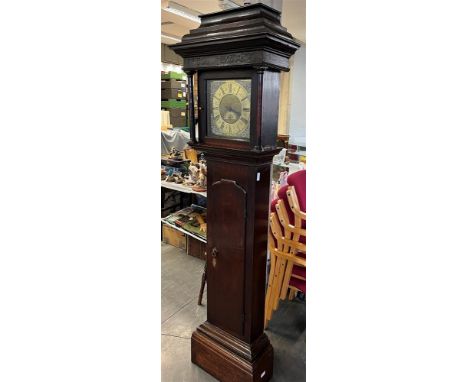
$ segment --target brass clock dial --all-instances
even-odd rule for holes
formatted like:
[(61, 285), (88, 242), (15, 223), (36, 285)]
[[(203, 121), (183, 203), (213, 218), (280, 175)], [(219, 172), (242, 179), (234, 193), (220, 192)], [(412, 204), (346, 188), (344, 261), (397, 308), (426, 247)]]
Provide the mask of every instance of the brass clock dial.
[(248, 140), (250, 136), (251, 95), (251, 79), (243, 79), (241, 80), (210, 80), (208, 84), (209, 124), (209, 135), (232, 139), (237, 139)]

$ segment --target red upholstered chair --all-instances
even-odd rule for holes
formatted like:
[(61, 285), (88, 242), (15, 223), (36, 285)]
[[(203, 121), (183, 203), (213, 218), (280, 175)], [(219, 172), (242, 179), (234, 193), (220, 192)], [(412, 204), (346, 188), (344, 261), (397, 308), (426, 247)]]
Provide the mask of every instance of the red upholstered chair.
[[(287, 193), (288, 187), (293, 186), (295, 190), (300, 211), (306, 211), (306, 170), (300, 170), (288, 176), (287, 181), (287, 185), (282, 187), (278, 192), (278, 197), (275, 201), (275, 203), (277, 199), (288, 200)], [(289, 203), (286, 203), (286, 208), (289, 218), (290, 223), (294, 225), (294, 214), (291, 208)], [(306, 222), (304, 219), (302, 223), (302, 228), (306, 229)], [(301, 236), (301, 241), (305, 243), (306, 238)]]
[[(288, 185), (279, 190), (277, 199), (271, 202), (269, 237), (270, 269), (265, 305), (265, 327), (271, 318), (273, 311), (277, 309), (280, 299), (285, 299), (289, 292), (290, 300), (297, 291), (306, 292), (305, 270), (306, 262), (306, 242), (305, 238), (306, 234), (305, 223), (306, 218), (305, 209), (305, 171), (301, 171), (290, 176), (297, 174), (290, 182), (296, 185)], [(304, 188), (298, 193), (295, 186)], [(301, 205), (298, 194), (303, 198)]]
[[(288, 185), (281, 188), (278, 192), (278, 199), (289, 200), (285, 205), (289, 218), (289, 222), (293, 224), (301, 222), (301, 228), (306, 229), (305, 212), (303, 216), (297, 211), (306, 211), (306, 170), (301, 170), (288, 176), (287, 181)], [(289, 268), (286, 269), (285, 279), (288, 280), (291, 276), (296, 279), (304, 280), (304, 283), (298, 282), (297, 284), (305, 289), (305, 269), (300, 266), (289, 264)], [(287, 195), (287, 191), (290, 186), (293, 186), (297, 198), (295, 204), (299, 204), (299, 210), (296, 206), (296, 216), (292, 209), (293, 203), (289, 201), (290, 196)], [(284, 282), (284, 286), (281, 293), (281, 299), (285, 299), (287, 291), (286, 282)], [(306, 236), (300, 235), (299, 240), (301, 243), (306, 244)], [(306, 257), (305, 253), (299, 252), (296, 254), (305, 259)], [(292, 283), (296, 283), (295, 279)], [(276, 206), (276, 200), (274, 204)]]
[[(306, 211), (306, 170), (301, 170), (288, 176), (287, 180), (288, 186), (293, 186), (297, 197), (297, 201), (300, 211)], [(293, 277), (292, 283), (304, 288), (302, 291), (305, 295), (305, 273), (305, 268), (295, 265), (291, 267), (291, 266), (286, 271), (285, 278)], [(291, 224), (294, 224), (295, 218), (293, 218), (294, 213), (291, 208), (292, 202), (286, 203), (288, 211), (289, 220)], [(278, 194), (281, 195), (282, 200), (290, 198), (287, 195), (287, 187), (284, 187), (284, 190), (280, 190)], [(304, 213), (303, 220), (300, 214), (302, 224), (301, 227), (306, 230), (306, 222), (305, 215)], [(284, 287), (281, 294), (282, 299), (286, 298), (287, 288)], [(306, 236), (300, 236), (299, 241), (304, 244), (306, 244)], [(306, 254), (298, 251), (297, 255), (306, 259)], [(303, 280), (304, 282), (296, 281), (297, 280)]]
[(301, 211), (306, 211), (306, 170), (301, 170), (296, 172), (289, 175), (287, 179), (287, 185), (294, 186)]
[[(289, 186), (287, 193), (288, 204), (294, 215), (294, 222), (289, 222), (296, 227), (301, 227), (304, 234), (295, 234), (294, 239), (304, 244), (304, 249), (298, 247), (296, 250), (292, 249), (291, 252), (305, 261), (306, 257), (305, 245), (306, 243), (306, 213), (299, 207), (300, 205), (296, 191), (294, 186)], [(286, 266), (284, 279), (280, 297), (285, 300), (288, 289), (288, 283), (305, 294), (305, 286), (306, 274), (305, 267), (296, 264), (290, 261)], [(290, 300), (294, 294), (290, 292)]]

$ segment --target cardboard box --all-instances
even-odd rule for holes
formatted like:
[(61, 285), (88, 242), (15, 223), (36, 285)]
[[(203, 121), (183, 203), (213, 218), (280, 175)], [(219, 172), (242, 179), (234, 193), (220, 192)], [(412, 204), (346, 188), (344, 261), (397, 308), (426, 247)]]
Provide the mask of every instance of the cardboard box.
[(168, 111), (162, 110), (161, 111), (161, 130), (164, 131), (171, 127), (170, 120), (170, 114)]
[(175, 127), (183, 127), (187, 126), (187, 121), (186, 117), (171, 117), (170, 119), (170, 123)]
[(185, 91), (187, 90), (186, 83), (186, 81), (173, 79), (168, 79), (170, 80), (161, 80), (161, 89), (171, 89), (169, 88), (176, 89), (181, 89)]
[(186, 91), (182, 89), (177, 89), (170, 88), (166, 89), (162, 89), (161, 92), (161, 99), (186, 99)]
[(167, 108), (166, 110), (169, 112), (171, 120), (173, 118), (179, 118), (183, 117), (186, 118), (188, 114), (187, 114), (185, 109), (175, 108)]
[(162, 240), (163, 242), (184, 250), (186, 250), (187, 246), (186, 235), (182, 232), (177, 230), (170, 226), (166, 224), (162, 224)]
[(190, 236), (187, 236), (187, 254), (191, 256), (199, 258), (203, 260), (206, 260), (206, 243), (205, 243)]

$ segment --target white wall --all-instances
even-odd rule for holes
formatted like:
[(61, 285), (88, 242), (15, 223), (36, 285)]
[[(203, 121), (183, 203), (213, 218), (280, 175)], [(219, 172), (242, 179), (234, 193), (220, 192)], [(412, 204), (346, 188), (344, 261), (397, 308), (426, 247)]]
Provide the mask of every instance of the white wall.
[(289, 143), (306, 146), (306, 111), (307, 107), (306, 100), (306, 45), (303, 43), (290, 60), (290, 65), (291, 69), (290, 74), (290, 84), (289, 101), (290, 105), (289, 118)]
[(290, 76), (290, 72), (282, 71), (280, 75), (280, 94), (279, 103), (278, 126), (278, 135), (289, 135), (289, 124), (290, 100), (289, 94), (290, 88), (290, 84), (289, 80)]

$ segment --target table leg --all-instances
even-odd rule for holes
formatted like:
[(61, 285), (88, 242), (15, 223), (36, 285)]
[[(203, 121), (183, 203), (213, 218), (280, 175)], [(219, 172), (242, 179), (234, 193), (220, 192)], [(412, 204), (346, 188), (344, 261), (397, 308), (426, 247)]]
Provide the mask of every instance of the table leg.
[(198, 305), (202, 305), (202, 301), (204, 290), (206, 283), (206, 282), (207, 262), (207, 260), (205, 263), (203, 275), (202, 275), (200, 291), (199, 292)]

